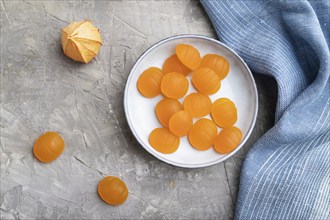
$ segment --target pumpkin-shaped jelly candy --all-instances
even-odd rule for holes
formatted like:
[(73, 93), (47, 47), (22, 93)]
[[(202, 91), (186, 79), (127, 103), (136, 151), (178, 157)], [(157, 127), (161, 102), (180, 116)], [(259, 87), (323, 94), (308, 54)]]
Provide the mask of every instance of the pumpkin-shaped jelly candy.
[(193, 117), (198, 117), (196, 118), (202, 117), (207, 115), (211, 112), (212, 102), (209, 96), (205, 95), (201, 93), (192, 93), (185, 97), (185, 98), (183, 103), (185, 111), (189, 112)]
[(169, 128), (171, 132), (177, 136), (181, 137), (187, 135), (193, 123), (193, 119), (190, 113), (188, 113), (188, 112), (183, 110), (176, 113), (170, 118), (169, 123)]
[(199, 68), (201, 61), (201, 57), (199, 51), (194, 47), (190, 45), (186, 44), (181, 44), (176, 46), (176, 54), (179, 60), (187, 67), (192, 70)]
[(156, 115), (158, 120), (164, 127), (168, 127), (170, 118), (177, 112), (183, 109), (183, 107), (181, 103), (178, 100), (169, 98), (164, 98), (158, 102), (155, 108)]
[(125, 183), (117, 177), (113, 176), (107, 176), (101, 180), (98, 186), (98, 193), (102, 200), (106, 202), (107, 204), (112, 205), (116, 205), (114, 206), (120, 205), (125, 202), (128, 196), (128, 189)]
[(168, 73), (173, 72), (181, 73), (185, 75), (189, 75), (188, 74), (191, 70), (182, 63), (178, 58), (176, 54), (173, 54), (173, 55), (166, 59), (166, 60), (163, 65), (163, 67), (162, 69), (164, 74)]
[(220, 79), (221, 80), (225, 78), (228, 74), (229, 70), (229, 63), (224, 57), (214, 54), (206, 54), (202, 59), (201, 63), (201, 67), (205, 67), (211, 69), (216, 73), (219, 75)]
[(192, 82), (196, 89), (200, 92), (204, 94), (209, 95), (216, 93), (220, 88), (220, 77), (212, 70), (208, 68), (202, 67), (193, 72), (192, 75)]
[(137, 87), (140, 93), (144, 96), (148, 98), (152, 98), (160, 94), (161, 92), (160, 86), (163, 75), (162, 71), (159, 68), (155, 67), (150, 67), (142, 73), (138, 79), (137, 83)]
[(223, 128), (231, 126), (235, 124), (237, 120), (237, 110), (235, 105), (230, 99), (226, 98), (220, 98), (215, 101), (212, 105), (211, 115), (214, 121), (218, 126)]
[(240, 144), (242, 137), (242, 133), (240, 129), (234, 126), (229, 126), (231, 127), (224, 128), (220, 131), (218, 135), (215, 139), (214, 143), (214, 147), (215, 151), (222, 154), (226, 154), (231, 152), (235, 149), (236, 149), (239, 144)]
[(188, 138), (190, 143), (195, 149), (200, 150), (207, 150), (212, 147), (212, 146), (217, 135), (217, 131), (218, 131), (217, 127), (213, 121), (209, 119), (203, 118), (201, 119), (200, 119), (191, 127)]
[(48, 163), (56, 159), (60, 156), (64, 149), (64, 141), (62, 137), (56, 132), (46, 132), (37, 139), (34, 144), (33, 151), (34, 154), (37, 159), (42, 162), (47, 163)]
[(171, 133), (168, 128), (157, 128), (153, 130), (149, 136), (149, 142), (152, 147), (157, 151), (164, 154), (170, 154), (175, 152), (178, 148), (180, 144), (180, 138)]
[(161, 90), (162, 92), (166, 97), (173, 98), (177, 99), (183, 97), (187, 92), (189, 87), (189, 83), (187, 79), (183, 74), (174, 72), (172, 72), (164, 75), (161, 81)]

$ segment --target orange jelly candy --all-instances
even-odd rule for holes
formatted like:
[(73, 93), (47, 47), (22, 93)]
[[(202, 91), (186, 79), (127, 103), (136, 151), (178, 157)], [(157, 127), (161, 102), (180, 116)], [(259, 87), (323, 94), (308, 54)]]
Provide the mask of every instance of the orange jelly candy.
[(125, 202), (128, 196), (128, 189), (125, 183), (120, 179), (116, 177), (112, 176), (107, 176), (101, 180), (98, 186), (98, 193), (102, 200), (106, 202), (108, 204), (117, 206)]
[(172, 72), (164, 75), (161, 81), (161, 90), (163, 94), (167, 97), (171, 98), (175, 98), (177, 99), (183, 97), (187, 92), (189, 87), (189, 83), (187, 79), (183, 74), (174, 72)]
[(212, 70), (208, 68), (203, 67), (196, 70), (192, 73), (192, 82), (198, 91), (204, 94), (209, 95), (216, 93), (220, 88), (220, 78), (218, 74), (217, 74)]
[(242, 137), (242, 133), (240, 129), (234, 126), (230, 126), (230, 127), (222, 129), (222, 131), (220, 131), (214, 142), (214, 147), (215, 151), (222, 154), (226, 154), (231, 152), (235, 149), (236, 149), (239, 144), (240, 144)]
[(213, 146), (214, 141), (217, 136), (217, 127), (213, 121), (209, 119), (203, 118), (199, 120), (191, 127), (188, 138), (191, 145), (198, 150), (206, 150)]
[(232, 101), (227, 98), (220, 98), (215, 101), (212, 106), (211, 115), (215, 123), (219, 126), (223, 128), (225, 128), (231, 126), (236, 123), (237, 119), (237, 110), (235, 105)]
[(163, 99), (157, 103), (156, 108), (155, 106), (156, 115), (159, 121), (164, 127), (168, 127), (170, 118), (177, 112), (183, 109), (182, 105), (178, 100), (169, 98), (165, 98)]
[(176, 54), (179, 60), (187, 67), (192, 70), (199, 68), (201, 61), (201, 57), (199, 52), (197, 49), (190, 45), (185, 44), (181, 44), (176, 46)]
[(151, 133), (149, 137), (149, 142), (152, 147), (159, 152), (163, 153), (164, 154), (170, 154), (176, 151), (178, 148), (180, 144), (180, 138), (171, 133), (168, 128), (155, 128)]
[(191, 70), (184, 65), (183, 64), (178, 58), (176, 54), (175, 54), (166, 59), (166, 60), (163, 65), (163, 67), (162, 69), (164, 74), (172, 72), (176, 72), (181, 73), (185, 75), (189, 75), (188, 74)]
[(213, 70), (216, 73), (220, 76), (220, 80), (224, 79), (228, 74), (229, 70), (229, 64), (227, 60), (223, 57), (215, 54), (206, 54), (202, 59), (201, 63), (201, 67), (206, 67)]
[(219, 80), (219, 82), (214, 89), (210, 91), (210, 94), (215, 94), (218, 90), (219, 92), (219, 90), (221, 86), (221, 82)]
[(144, 71), (140, 76), (137, 82), (137, 87), (140, 93), (144, 96), (148, 98), (152, 98), (160, 94), (161, 92), (160, 86), (163, 75), (162, 71), (158, 68), (156, 67), (151, 67)]
[(201, 93), (192, 93), (185, 97), (184, 103), (183, 103), (185, 111), (189, 112), (193, 117), (202, 117), (207, 115), (211, 112), (212, 102), (209, 96), (205, 95)]
[(33, 151), (36, 158), (42, 162), (47, 163), (48, 163), (56, 159), (60, 156), (64, 149), (64, 141), (62, 137), (56, 132), (47, 132), (42, 135), (35, 141)]
[(169, 125), (169, 130), (175, 135), (180, 137), (184, 136), (188, 134), (191, 127), (193, 123), (193, 119), (190, 113), (187, 112), (182, 110), (176, 113), (170, 118)]

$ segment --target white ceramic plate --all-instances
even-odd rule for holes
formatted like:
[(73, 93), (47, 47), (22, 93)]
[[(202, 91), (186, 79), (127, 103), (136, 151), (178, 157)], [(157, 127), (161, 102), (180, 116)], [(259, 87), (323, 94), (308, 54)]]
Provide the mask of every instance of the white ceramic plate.
[[(126, 117), (131, 130), (138, 141), (147, 151), (159, 159), (165, 162), (176, 166), (189, 168), (206, 167), (220, 162), (225, 160), (234, 154), (244, 145), (251, 133), (256, 120), (258, 106), (257, 91), (255, 83), (251, 73), (249, 69), (242, 59), (232, 50), (225, 45), (218, 41), (204, 36), (192, 35), (181, 35), (168, 38), (157, 43), (144, 52), (134, 65), (127, 80), (124, 97), (124, 105)], [(192, 45), (197, 48), (202, 56), (209, 53), (217, 54), (225, 57), (230, 62), (230, 71), (227, 77), (221, 81), (221, 87), (219, 91), (210, 97), (212, 101), (222, 97), (230, 98), (236, 105), (238, 112), (238, 120), (235, 125), (241, 129), (243, 136), (241, 144), (232, 152), (228, 154), (219, 154), (215, 152), (213, 148), (206, 151), (199, 151), (193, 148), (189, 143), (187, 137), (182, 137), (179, 149), (172, 154), (162, 154), (153, 149), (148, 141), (149, 135), (153, 129), (161, 126), (156, 117), (154, 109), (157, 103), (163, 98), (161, 95), (151, 99), (143, 97), (136, 88), (137, 81), (141, 73), (146, 69), (153, 66), (161, 68), (164, 62), (170, 55), (174, 54), (176, 45), (183, 43)], [(195, 90), (191, 83), (187, 95)]]

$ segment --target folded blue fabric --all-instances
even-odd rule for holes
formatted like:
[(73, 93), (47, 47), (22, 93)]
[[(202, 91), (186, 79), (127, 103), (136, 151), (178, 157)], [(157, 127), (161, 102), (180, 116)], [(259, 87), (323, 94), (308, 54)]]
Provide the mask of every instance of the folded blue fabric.
[(257, 141), (247, 155), (242, 168), (239, 191), (235, 214), (235, 219), (330, 219), (329, 213), (330, 208), (330, 88), (329, 29), (330, 0), (266, 1), (244, 1), (230, 0), (218, 1), (207, 0), (201, 1), (213, 24), (220, 40), (231, 47), (246, 61), (253, 73), (264, 74), (275, 78), (278, 86), (278, 100), (276, 110), (276, 125)]

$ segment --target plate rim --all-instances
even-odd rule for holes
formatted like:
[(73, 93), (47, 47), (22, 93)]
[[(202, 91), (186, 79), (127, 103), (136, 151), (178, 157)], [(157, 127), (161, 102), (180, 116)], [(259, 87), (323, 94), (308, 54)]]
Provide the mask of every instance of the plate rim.
[[(199, 168), (211, 166), (219, 163), (224, 161), (233, 156), (236, 152), (240, 150), (246, 142), (250, 136), (255, 126), (256, 121), (259, 107), (259, 103), (258, 96), (257, 87), (254, 79), (252, 73), (247, 65), (241, 57), (232, 49), (228, 47), (228, 46), (217, 40), (207, 36), (192, 34), (180, 34), (182, 35), (177, 35), (166, 38), (157, 42), (143, 52), (136, 61), (133, 66), (129, 73), (125, 86), (123, 103), (124, 107), (125, 117), (131, 131), (138, 142), (146, 151), (161, 161), (174, 166), (185, 168)], [(143, 142), (138, 135), (131, 122), (129, 116), (127, 104), (127, 97), (129, 85), (132, 78), (132, 73), (134, 72), (138, 65), (145, 56), (153, 50), (160, 45), (172, 40), (179, 39), (182, 38), (196, 38), (200, 39), (207, 40), (220, 45), (225, 48), (233, 54), (243, 65), (246, 69), (249, 77), (252, 82), (256, 104), (255, 105), (253, 119), (250, 125), (247, 133), (237, 148), (222, 158), (210, 162), (199, 164), (184, 164), (172, 161), (165, 158), (160, 155), (155, 153), (145, 146)]]

